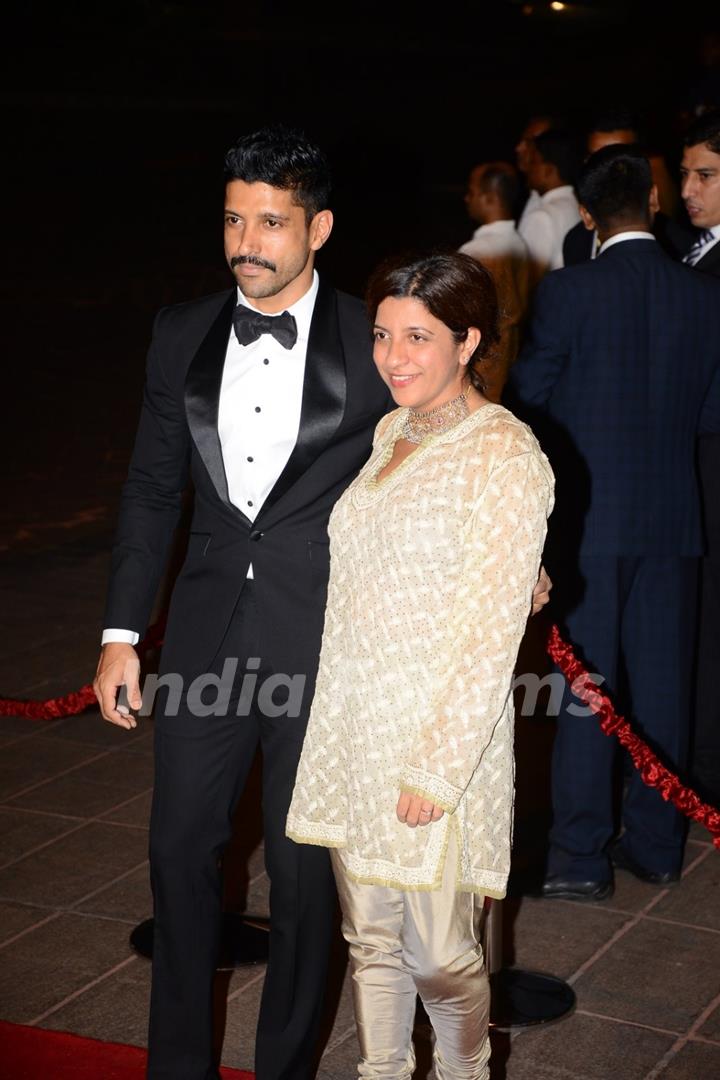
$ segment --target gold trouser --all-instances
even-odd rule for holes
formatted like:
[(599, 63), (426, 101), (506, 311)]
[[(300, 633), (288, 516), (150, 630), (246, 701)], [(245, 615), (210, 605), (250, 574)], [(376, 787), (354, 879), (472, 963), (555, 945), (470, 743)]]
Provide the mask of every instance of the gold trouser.
[(434, 890), (406, 890), (358, 883), (347, 877), (338, 850), (331, 852), (343, 917), (342, 932), (349, 946), (355, 1016), (362, 1057), (357, 1070), (360, 1077), (411, 1080), (415, 1065), (412, 1035), (418, 993), (435, 1031), (434, 1068), (438, 1080), (486, 1080), (489, 1076), (489, 987), (478, 934), (478, 914), (483, 903), (480, 896), (455, 890), (457, 855), (455, 833), (451, 828), (441, 888)]

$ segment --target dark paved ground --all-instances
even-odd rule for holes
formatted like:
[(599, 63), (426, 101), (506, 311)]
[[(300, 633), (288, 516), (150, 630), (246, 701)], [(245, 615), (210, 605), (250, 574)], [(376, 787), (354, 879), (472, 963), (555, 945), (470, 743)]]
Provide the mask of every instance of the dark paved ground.
[[(5, 1019), (138, 1044), (144, 1042), (149, 988), (149, 965), (129, 950), (128, 932), (151, 911), (146, 859), (148, 813), (152, 782), (151, 721), (143, 721), (133, 734), (111, 728), (93, 710), (80, 717), (45, 724), (6, 718), (0, 725), (0, 1015)], [(660, 890), (619, 874), (613, 900), (593, 905), (525, 899), (506, 902), (507, 955), (513, 963), (566, 977), (578, 994), (576, 1014), (556, 1025), (512, 1038), (498, 1037), (495, 1075), (510, 1080), (610, 1080), (709, 1080), (720, 1072), (720, 858), (700, 830), (692, 830), (681, 884)], [(11, 542), (0, 575), (5, 652), (0, 663), (1, 693), (26, 697), (50, 697), (89, 681), (95, 662), (107, 558), (107, 516), (65, 529), (30, 527)], [(252, 1064), (252, 1035), (262, 983), (263, 968), (249, 968), (218, 978), (218, 998), (225, 998), (223, 1061), (240, 1067)], [(548, 744), (547, 722), (527, 720), (520, 725), (521, 839), (534, 844), (544, 817), (543, 752)], [(267, 913), (267, 885), (256, 818), (234, 855), (229, 901), (256, 914)], [(323, 1080), (349, 1080), (354, 1074), (356, 1051), (348, 986), (339, 968), (341, 991), (322, 1066)], [(420, 1075), (427, 1075), (428, 1033), (419, 1026)], [(115, 493), (102, 490), (98, 502), (109, 516)], [(257, 806), (257, 791), (251, 791), (245, 809)]]

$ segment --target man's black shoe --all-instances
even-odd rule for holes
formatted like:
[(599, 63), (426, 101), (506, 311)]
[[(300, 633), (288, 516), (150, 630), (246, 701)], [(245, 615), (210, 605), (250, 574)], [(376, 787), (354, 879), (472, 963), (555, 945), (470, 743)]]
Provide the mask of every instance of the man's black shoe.
[(681, 875), (677, 872), (669, 872), (661, 873), (650, 871), (637, 862), (628, 852), (619, 839), (610, 845), (608, 852), (613, 865), (619, 869), (624, 870), (632, 874), (641, 881), (656, 885), (667, 885), (679, 881)]
[(552, 899), (563, 899), (581, 901), (600, 901), (611, 897), (614, 891), (614, 884), (612, 880), (596, 881), (592, 880), (588, 881), (565, 879), (555, 876), (548, 876), (543, 883), (540, 892), (541, 897)]

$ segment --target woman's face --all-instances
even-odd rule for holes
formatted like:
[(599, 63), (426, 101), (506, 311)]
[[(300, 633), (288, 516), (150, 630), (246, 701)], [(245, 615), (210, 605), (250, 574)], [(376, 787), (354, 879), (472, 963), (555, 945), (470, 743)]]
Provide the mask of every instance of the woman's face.
[(390, 388), (396, 404), (424, 412), (450, 401), (462, 392), (462, 381), (467, 369), (467, 362), (479, 339), (479, 332), (471, 330), (466, 341), (458, 344), (447, 326), (431, 314), (422, 302), (413, 298), (389, 298), (383, 300), (378, 307), (374, 329), (374, 360), (381, 377)]

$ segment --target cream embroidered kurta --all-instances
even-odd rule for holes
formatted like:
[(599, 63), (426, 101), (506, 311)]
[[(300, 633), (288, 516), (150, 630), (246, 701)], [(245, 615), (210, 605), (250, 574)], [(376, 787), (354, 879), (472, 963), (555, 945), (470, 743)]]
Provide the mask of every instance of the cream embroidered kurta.
[[(384, 480), (376, 480), (401, 433), (407, 409), (398, 409), (379, 422), (371, 458), (334, 507), (329, 524), (331, 564), (327, 606), (317, 685), (287, 824), (287, 833), (294, 841), (340, 848), (346, 872), (359, 881), (412, 889), (439, 887), (450, 828), (458, 830), (458, 888), (503, 896), (509, 871), (514, 781), (512, 679), (518, 648), (529, 612), (552, 502), (553, 474), (530, 429), (501, 406), (488, 403), (445, 434), (429, 437)], [(447, 811), (439, 821), (413, 830), (396, 819), (395, 809), (401, 788), (427, 797)]]

